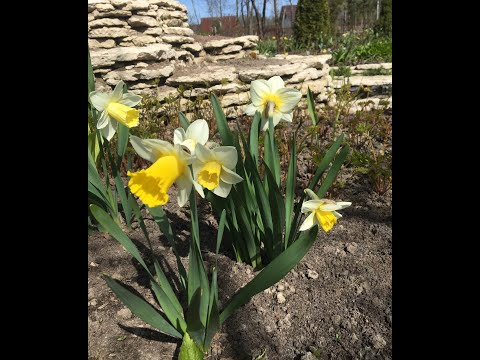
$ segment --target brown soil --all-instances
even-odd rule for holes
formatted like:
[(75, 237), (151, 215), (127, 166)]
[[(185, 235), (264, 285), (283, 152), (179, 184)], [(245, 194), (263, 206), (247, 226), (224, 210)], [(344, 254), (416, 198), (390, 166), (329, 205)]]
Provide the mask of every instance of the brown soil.
[[(280, 282), (256, 296), (227, 320), (215, 338), (208, 359), (248, 359), (266, 350), (269, 359), (316, 359), (310, 352), (314, 352), (320, 359), (392, 359), (392, 275), (391, 190), (382, 196), (372, 192), (365, 179), (353, 176), (348, 179), (345, 187), (337, 191), (337, 200), (352, 201), (352, 206), (341, 211), (344, 216), (329, 234), (320, 231), (317, 240), (302, 261)], [(156, 304), (145, 273), (120, 244), (109, 235), (96, 232), (88, 238), (88, 255), (89, 359), (177, 359), (180, 343), (174, 339), (160, 333), (132, 315), (110, 290), (100, 275), (106, 273), (138, 292), (152, 304)], [(225, 304), (234, 293), (254, 276), (252, 267), (234, 262), (229, 251), (223, 245), (218, 259), (220, 304)], [(185, 265), (187, 261), (189, 233), (189, 208), (177, 208), (172, 188), (172, 199), (164, 208), (179, 239), (180, 254)], [(148, 214), (146, 223), (153, 242), (154, 251), (172, 280), (177, 283), (175, 258), (165, 238)], [(208, 263), (214, 259), (214, 244), (217, 225), (207, 201), (199, 201), (199, 211), (201, 218), (200, 230), (204, 257)], [(148, 246), (140, 229), (126, 231), (148, 260)]]

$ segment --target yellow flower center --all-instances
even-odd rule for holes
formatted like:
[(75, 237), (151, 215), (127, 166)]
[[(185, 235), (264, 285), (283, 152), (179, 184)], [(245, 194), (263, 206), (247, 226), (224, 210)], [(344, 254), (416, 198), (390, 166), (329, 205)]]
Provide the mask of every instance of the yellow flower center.
[(186, 164), (178, 158), (176, 154), (170, 154), (160, 158), (152, 165), (148, 168), (134, 173), (128, 172), (127, 175), (131, 177), (128, 184), (132, 192), (138, 196), (142, 202), (150, 207), (153, 207), (165, 204), (169, 198), (167, 192), (173, 183), (186, 169)]
[(332, 229), (337, 220), (337, 219), (331, 211), (323, 211), (319, 209), (315, 210), (315, 215), (320, 224), (324, 230), (326, 232), (327, 232)]
[(200, 184), (209, 190), (213, 190), (219, 185), (221, 169), (221, 164), (216, 161), (210, 161), (205, 164), (201, 170), (198, 175), (198, 183)]
[(271, 93), (267, 95), (266, 95), (264, 99), (264, 117), (267, 118), (270, 116), (273, 116), (273, 111), (274, 113), (275, 108), (277, 108), (281, 105), (281, 101), (278, 95), (274, 94), (275, 93)]
[(128, 106), (115, 102), (111, 102), (106, 108), (108, 115), (116, 120), (121, 123), (130, 128), (138, 125), (139, 121), (139, 111)]

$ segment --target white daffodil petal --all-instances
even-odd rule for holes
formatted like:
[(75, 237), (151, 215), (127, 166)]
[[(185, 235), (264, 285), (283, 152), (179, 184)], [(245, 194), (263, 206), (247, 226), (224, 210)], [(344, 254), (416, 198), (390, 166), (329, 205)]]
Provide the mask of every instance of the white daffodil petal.
[(197, 159), (194, 159), (192, 163), (192, 168), (194, 176), (194, 179), (197, 179), (198, 177), (198, 175), (201, 171), (204, 165), (205, 164)]
[(203, 187), (196, 181), (192, 178), (192, 175), (190, 170), (188, 170), (188, 174), (185, 174), (185, 175), (193, 185), (195, 189), (199, 194), (202, 198), (205, 198), (204, 191), (203, 192)]
[(342, 206), (341, 206), (337, 204), (332, 204), (326, 203), (322, 205), (320, 209), (322, 211), (334, 211), (342, 209)]
[(342, 217), (343, 216), (339, 213), (335, 211), (332, 211), (333, 215), (338, 219)]
[(191, 139), (202, 145), (204, 145), (207, 143), (209, 135), (209, 130), (208, 123), (203, 119), (200, 119), (196, 120), (190, 124), (186, 131), (186, 137), (187, 139)]
[(238, 156), (236, 148), (233, 146), (219, 146), (221, 147), (214, 148), (212, 151), (214, 154), (217, 160), (224, 166), (229, 169), (233, 169), (236, 165), (238, 160)]
[(174, 144), (178, 144), (180, 145), (186, 139), (186, 135), (184, 129), (182, 128), (178, 128), (174, 130), (174, 135), (173, 142)]
[(220, 176), (220, 180), (226, 183), (231, 184), (235, 184), (240, 182), (244, 179), (243, 178), (233, 171), (229, 169), (224, 166), (222, 166), (222, 170)]
[(107, 112), (108, 111), (104, 111), (100, 114), (100, 118), (98, 120), (97, 125), (97, 129), (101, 129), (105, 128), (108, 124), (109, 120), (110, 122), (111, 120)]
[(320, 200), (320, 199), (312, 190), (307, 188), (303, 191), (313, 200)]
[(350, 202), (336, 202), (336, 204), (341, 206), (341, 209), (351, 206), (352, 203)]
[(129, 92), (122, 94), (122, 97), (118, 102), (124, 105), (131, 107), (133, 107), (139, 104), (142, 99), (143, 98), (139, 95), (138, 95), (131, 93), (127, 93)]
[(113, 92), (111, 95), (113, 101), (118, 102), (122, 99), (123, 95), (123, 91), (125, 84), (122, 79), (117, 84), (113, 91)]
[(130, 142), (138, 155), (144, 159), (151, 162), (155, 162), (162, 154), (171, 152), (174, 148), (170, 144), (164, 141), (156, 139), (142, 139), (136, 136), (132, 135), (130, 137)]
[(264, 104), (266, 96), (271, 93), (270, 88), (266, 81), (262, 79), (258, 79), (260, 80), (256, 80), (252, 81), (250, 90), (251, 92), (251, 100), (253, 104), (254, 105), (258, 107), (259, 106), (263, 104)]
[(183, 175), (177, 178), (176, 181), (178, 195), (177, 196), (177, 202), (179, 207), (183, 207), (186, 203), (188, 200), (192, 188), (192, 184), (191, 175), (189, 178), (188, 174), (190, 174), (190, 170), (186, 169)]
[(284, 89), (279, 89), (276, 93), (280, 100), (280, 104), (279, 105), (278, 110), (283, 113), (290, 113), (298, 103), (302, 96), (301, 92), (295, 89), (287, 88), (282, 88)]
[(330, 204), (325, 204), (321, 206), (321, 210), (324, 211), (334, 211), (343, 209), (351, 205), (351, 203), (347, 202), (336, 202), (338, 203)]
[(279, 76), (274, 76), (267, 81), (267, 82), (269, 86), (272, 93), (275, 93), (276, 91), (285, 87), (283, 79)]
[(283, 114), (282, 116), (282, 120), (286, 121), (287, 122), (291, 122), (293, 121), (293, 117), (292, 113), (287, 113), (289, 114)]
[(304, 201), (301, 208), (301, 212), (303, 213), (315, 211), (318, 208), (324, 203), (323, 200), (307, 200), (309, 201)]
[(245, 114), (249, 116), (254, 116), (256, 111), (257, 111), (257, 107), (252, 103), (248, 105), (245, 110)]
[(90, 101), (97, 111), (102, 111), (107, 107), (111, 100), (111, 95), (112, 94), (95, 91), (94, 91), (89, 94)]
[(198, 160), (199, 160), (204, 163), (205, 163), (211, 160), (214, 156), (212, 153), (212, 150), (207, 149), (206, 147), (201, 144), (197, 143), (195, 149), (195, 154)]
[(304, 231), (309, 229), (315, 225), (316, 225), (316, 219), (315, 214), (313, 211), (309, 216), (308, 215), (302, 224), (299, 229), (299, 231)]
[(229, 194), (231, 190), (232, 186), (232, 184), (229, 184), (222, 181), (220, 181), (219, 184), (213, 191), (214, 194), (221, 197), (226, 198)]
[(100, 130), (104, 138), (106, 138), (109, 142), (111, 139), (114, 135), (116, 131), (118, 122), (114, 121), (108, 121), (108, 125)]
[[(283, 114), (277, 111), (274, 111), (273, 116), (273, 127), (275, 128), (278, 124), (282, 118)], [(262, 132), (268, 130), (269, 126), (268, 118), (262, 118), (261, 125)]]

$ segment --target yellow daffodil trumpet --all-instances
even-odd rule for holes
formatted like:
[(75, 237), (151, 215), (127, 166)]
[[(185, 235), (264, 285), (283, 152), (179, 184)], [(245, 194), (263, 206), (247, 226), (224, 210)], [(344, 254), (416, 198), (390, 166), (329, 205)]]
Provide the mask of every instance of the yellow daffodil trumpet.
[(138, 125), (139, 121), (139, 111), (131, 107), (136, 106), (141, 100), (141, 96), (127, 92), (123, 94), (123, 89), (125, 85), (124, 81), (119, 81), (112, 93), (107, 93), (94, 91), (89, 94), (89, 99), (91, 103), (100, 114), (96, 127), (100, 130), (102, 134), (107, 140), (111, 140), (116, 131), (118, 123), (120, 123), (130, 128)]
[(135, 136), (131, 136), (130, 141), (138, 155), (147, 160), (153, 162), (149, 168), (135, 172), (128, 172), (127, 174), (130, 178), (128, 185), (133, 194), (137, 195), (143, 203), (151, 207), (163, 205), (169, 200), (168, 190), (175, 182), (178, 192), (177, 201), (179, 206), (183, 207), (187, 201), (193, 185), (202, 197), (204, 197), (203, 189), (199, 184), (194, 181), (189, 166), (193, 159), (190, 155), (185, 152), (180, 145), (172, 145), (165, 141), (154, 139), (149, 139), (143, 140)]
[(197, 143), (195, 152), (196, 156), (192, 164), (194, 176), (200, 185), (211, 191), (218, 196), (226, 198), (230, 192), (233, 184), (238, 183), (244, 179), (233, 171), (238, 161), (238, 156), (236, 148), (232, 146), (220, 146), (210, 150), (201, 144)]
[(336, 211), (347, 207), (351, 205), (351, 202), (337, 202), (327, 199), (320, 199), (311, 189), (306, 189), (305, 191), (312, 200), (305, 201), (302, 205), (301, 211), (304, 213), (310, 212), (310, 213), (299, 228), (299, 231), (305, 231), (318, 224), (327, 232), (331, 230), (337, 221), (342, 215)]

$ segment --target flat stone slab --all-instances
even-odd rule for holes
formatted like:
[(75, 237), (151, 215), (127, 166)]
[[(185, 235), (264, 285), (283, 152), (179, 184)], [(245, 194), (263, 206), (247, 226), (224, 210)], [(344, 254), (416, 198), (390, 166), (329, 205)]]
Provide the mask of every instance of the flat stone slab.
[(90, 53), (93, 68), (106, 67), (110, 66), (118, 62), (141, 61), (162, 60), (166, 60), (175, 57), (175, 53), (172, 49), (172, 45), (158, 43), (139, 47), (119, 47), (111, 49), (92, 49)]
[(333, 87), (336, 89), (341, 88), (344, 84), (349, 83), (353, 86), (361, 86), (359, 85), (368, 86), (373, 86), (392, 85), (392, 75), (378, 75), (376, 76), (352, 76), (348, 78), (335, 78), (333, 81)]

